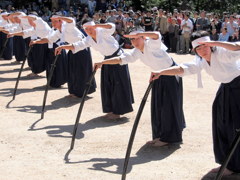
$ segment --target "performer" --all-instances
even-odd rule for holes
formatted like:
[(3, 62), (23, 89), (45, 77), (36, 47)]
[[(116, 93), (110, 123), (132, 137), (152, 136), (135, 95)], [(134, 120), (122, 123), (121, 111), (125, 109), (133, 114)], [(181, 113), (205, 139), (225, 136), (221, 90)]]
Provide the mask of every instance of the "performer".
[[(133, 101), (133, 97), (129, 73), (127, 65), (123, 66), (117, 65), (111, 66), (107, 65), (102, 68), (101, 75), (101, 92), (103, 112), (106, 113), (105, 117), (111, 119), (115, 119), (120, 118), (120, 115), (133, 111), (132, 105)], [(100, 52), (105, 58), (105, 59), (118, 56), (122, 54), (122, 51), (117, 42), (112, 35), (115, 30), (115, 25), (110, 23), (106, 24), (97, 24), (96, 26), (94, 22), (88, 22), (83, 25), (84, 29), (88, 35), (87, 38), (72, 44), (58, 47), (56, 50), (57, 55), (62, 49), (69, 49), (75, 53), (87, 47), (91, 47)]]
[[(46, 68), (47, 76), (48, 77), (50, 72), (51, 66), (55, 58), (54, 52), (55, 48), (59, 46), (60, 45), (65, 44), (63, 43), (58, 35), (59, 31), (61, 31), (62, 24), (62, 20), (58, 20), (55, 18), (60, 16), (53, 15), (51, 19), (53, 29), (52, 27), (52, 29), (51, 33), (45, 38), (32, 41), (31, 41), (30, 45), (39, 44), (43, 44), (48, 43), (52, 44), (53, 42), (53, 46), (49, 48), (49, 50), (47, 54), (47, 64)], [(56, 65), (50, 82), (50, 86), (56, 88), (60, 87), (67, 82), (68, 66), (68, 60), (67, 55), (65, 50), (62, 50), (61, 55), (60, 54), (57, 60)]]
[[(185, 126), (185, 122), (184, 117), (182, 106), (182, 79), (178, 77), (163, 76), (154, 82), (152, 90), (151, 109), (152, 135), (153, 140), (146, 142), (149, 144), (156, 146), (163, 146), (169, 143), (177, 143), (182, 142), (182, 131)], [(129, 34), (124, 36), (130, 39), (132, 43), (135, 48), (129, 53), (124, 53), (121, 57), (113, 58), (94, 64), (98, 67), (107, 64), (119, 64), (123, 65), (131, 62), (135, 62), (138, 58), (146, 65), (150, 67), (152, 71), (160, 71), (160, 70), (168, 67), (175, 66), (175, 63), (167, 53), (166, 51), (166, 47), (161, 41), (161, 36), (159, 32), (150, 32), (134, 31)]]
[[(86, 84), (90, 77), (92, 72), (92, 62), (91, 53), (89, 48), (83, 48), (83, 50), (73, 54), (71, 50), (68, 53), (68, 90), (70, 94), (69, 97), (77, 97), (81, 98), (83, 95), (86, 85)], [(68, 17), (54, 16), (56, 17), (52, 17), (52, 21), (58, 21), (62, 24), (60, 28), (55, 33), (55, 35), (48, 39), (48, 41), (53, 42), (60, 38), (61, 42), (74, 43), (85, 38), (83, 34), (80, 30), (76, 28), (76, 26), (75, 22), (73, 18)], [(94, 93), (96, 88), (95, 79), (94, 82), (90, 89), (88, 94)]]
[[(5, 12), (4, 12), (0, 14), (0, 31), (9, 30), (7, 29), (12, 27), (12, 23), (8, 20), (9, 13)], [(13, 38), (9, 38), (5, 49), (4, 50), (3, 54), (1, 58), (5, 60), (11, 60), (13, 55)], [(2, 50), (2, 49), (7, 38), (7, 31), (6, 33), (2, 32), (0, 32), (0, 50)]]
[[(21, 36), (14, 36), (13, 39), (14, 54), (16, 59), (16, 61), (12, 63), (18, 64), (26, 59), (26, 53), (28, 49), (30, 41), (30, 37), (25, 39)], [(28, 24), (27, 19), (21, 17), (27, 16), (26, 15), (26, 14), (22, 12), (15, 12), (17, 13), (13, 13), (9, 16), (13, 19), (16, 26), (13, 30), (14, 31), (10, 31), (10, 33), (19, 32), (20, 32), (26, 29), (30, 29), (31, 27), (29, 23)], [(7, 36), (10, 37), (10, 35)]]
[[(27, 16), (22, 17), (27, 19), (32, 28), (24, 30), (21, 32), (11, 34), (9, 35), (16, 36), (23, 36), (23, 38), (31, 37), (31, 40), (35, 40), (39, 38), (44, 38), (48, 36), (51, 31), (51, 29), (48, 24), (35, 14), (31, 14)], [(27, 76), (34, 77), (38, 77), (38, 74), (46, 70), (46, 62), (48, 49), (48, 45), (46, 44), (38, 44), (34, 46), (33, 46), (30, 53), (28, 57), (28, 63), (31, 68), (32, 72), (32, 73)]]
[[(222, 164), (229, 151), (232, 142), (236, 134), (236, 129), (240, 128), (240, 79), (240, 64), (236, 61), (240, 59), (240, 44), (237, 44), (225, 42), (210, 41), (210, 37), (206, 31), (199, 31), (192, 34), (192, 44), (196, 54), (194, 61), (189, 63), (185, 63), (179, 66), (178, 66), (160, 71), (153, 79), (160, 78), (164, 75), (181, 75), (198, 74), (198, 83), (201, 87), (201, 70), (204, 69), (208, 74), (212, 76), (215, 81), (222, 82), (217, 92), (212, 108), (212, 116), (213, 146), (216, 163)], [(240, 144), (237, 148), (224, 172), (224, 175), (229, 175), (233, 173), (240, 173)], [(209, 172), (219, 172), (220, 167), (213, 169)]]

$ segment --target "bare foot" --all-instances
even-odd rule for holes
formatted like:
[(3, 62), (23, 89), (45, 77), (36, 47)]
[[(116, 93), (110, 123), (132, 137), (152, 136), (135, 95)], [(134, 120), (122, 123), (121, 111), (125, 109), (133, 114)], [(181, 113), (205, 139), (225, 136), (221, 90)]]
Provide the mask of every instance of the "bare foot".
[(41, 77), (39, 75), (34, 73), (31, 73), (26, 76), (28, 77)]
[(19, 61), (13, 61), (15, 62), (11, 62), (11, 64), (21, 64), (21, 62)]
[[(233, 174), (235, 172), (228, 170), (226, 167), (223, 173), (223, 176), (225, 176)], [(208, 173), (218, 173), (219, 169), (220, 171), (221, 166), (218, 167), (213, 169)]]
[(151, 145), (155, 147), (160, 147), (164, 146), (168, 144), (167, 142), (163, 142), (159, 140), (157, 141), (152, 144)]
[(111, 116), (112, 112), (110, 112), (102, 116), (104, 118), (109, 118), (107, 117)]
[(76, 95), (72, 94), (70, 94), (64, 97), (69, 98), (70, 98)]
[(153, 144), (161, 139), (159, 138), (155, 138), (154, 140), (148, 141), (147, 140), (146, 144)]
[(114, 113), (110, 114), (107, 118), (112, 120), (117, 119), (121, 118), (120, 117), (120, 115), (114, 114), (113, 114)]

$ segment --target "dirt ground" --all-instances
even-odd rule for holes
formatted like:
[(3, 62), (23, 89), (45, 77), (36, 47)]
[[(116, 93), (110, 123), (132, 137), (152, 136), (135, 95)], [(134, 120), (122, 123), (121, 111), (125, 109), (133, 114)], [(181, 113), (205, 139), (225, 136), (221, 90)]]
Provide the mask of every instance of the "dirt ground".
[[(30, 179), (41, 180), (120, 180), (127, 146), (133, 123), (143, 96), (148, 85), (150, 71), (139, 61), (129, 66), (135, 101), (133, 105), (134, 112), (127, 114), (119, 120), (108, 120), (101, 118), (102, 112), (100, 94), (100, 70), (95, 74), (98, 87), (96, 92), (90, 95), (85, 103), (80, 122), (74, 149), (69, 153), (72, 131), (81, 99), (73, 99), (64, 97), (69, 94), (65, 84), (61, 89), (49, 89), (46, 107), (45, 118), (41, 120), (41, 110), (44, 91), (46, 82), (45, 71), (42, 78), (32, 79), (25, 78), (30, 71), (24, 69), (15, 100), (10, 103), (20, 65), (12, 65), (10, 61), (0, 61), (0, 150), (0, 180), (26, 180)], [(203, 71), (204, 89), (198, 89), (196, 75), (184, 77), (184, 111), (187, 125), (183, 133), (183, 145), (172, 145), (159, 148), (146, 146), (145, 142), (151, 139), (150, 112), (150, 95), (147, 102), (140, 121), (134, 142), (128, 168), (127, 180), (190, 180), (207, 179), (211, 179), (212, 174), (204, 176), (210, 169), (218, 166), (214, 160), (212, 147), (211, 124), (211, 106), (219, 84)], [(177, 63), (186, 62), (192, 60), (194, 56), (190, 55), (179, 55), (171, 54)], [(103, 59), (100, 54), (92, 50), (93, 61), (96, 62)], [(235, 175), (223, 179), (233, 180), (240, 179), (240, 176)]]

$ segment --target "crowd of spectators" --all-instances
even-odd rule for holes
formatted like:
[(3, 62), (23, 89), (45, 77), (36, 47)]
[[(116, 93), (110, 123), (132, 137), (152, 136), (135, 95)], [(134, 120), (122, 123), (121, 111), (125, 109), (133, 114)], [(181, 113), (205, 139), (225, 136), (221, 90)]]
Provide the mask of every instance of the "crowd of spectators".
[(126, 48), (131, 48), (131, 42), (127, 39), (123, 37), (123, 34), (128, 34), (134, 30), (158, 31), (162, 34), (163, 41), (168, 48), (168, 51), (183, 54), (191, 53), (191, 39), (190, 39), (192, 32), (199, 30), (204, 30), (209, 32), (212, 40), (221, 41), (240, 41), (240, 16), (236, 13), (228, 14), (230, 13), (217, 14), (210, 12), (200, 11), (202, 12), (180, 11), (176, 9), (172, 12), (166, 11), (156, 7), (150, 8), (152, 9), (142, 11), (134, 9), (132, 6), (128, 6), (124, 0), (112, 0), (108, 1), (104, 0), (80, 0), (76, 1), (64, 0), (38, 0), (38, 2), (33, 2), (21, 7), (15, 8), (15, 9), (10, 5), (5, 8), (9, 12), (19, 10), (24, 12), (27, 14), (33, 11), (37, 12), (42, 19), (51, 24), (50, 17), (57, 13), (66, 16), (74, 18), (78, 27), (81, 28), (82, 23), (87, 20), (91, 19), (96, 23), (105, 23), (110, 22), (116, 24), (116, 30), (114, 34), (115, 37), (122, 46)]

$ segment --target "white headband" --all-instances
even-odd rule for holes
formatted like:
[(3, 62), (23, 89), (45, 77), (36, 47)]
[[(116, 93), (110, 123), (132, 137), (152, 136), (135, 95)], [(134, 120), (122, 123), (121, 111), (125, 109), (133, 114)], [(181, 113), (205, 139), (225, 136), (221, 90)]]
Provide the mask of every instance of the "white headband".
[(89, 21), (91, 22), (87, 22), (83, 24), (83, 27), (86, 26), (90, 25), (93, 26), (95, 25), (94, 21)]
[(7, 12), (2, 13), (0, 14), (1, 16), (10, 14)]
[(210, 37), (209, 36), (206, 36), (196, 39), (193, 41), (192, 42), (193, 49), (194, 49), (201, 44), (198, 43), (201, 42), (206, 42), (210, 41)]
[(63, 16), (58, 15), (54, 15), (50, 18), (58, 18)]
[(143, 33), (144, 31), (137, 30), (135, 31), (130, 32), (129, 36), (130, 35), (135, 35), (139, 33)]

